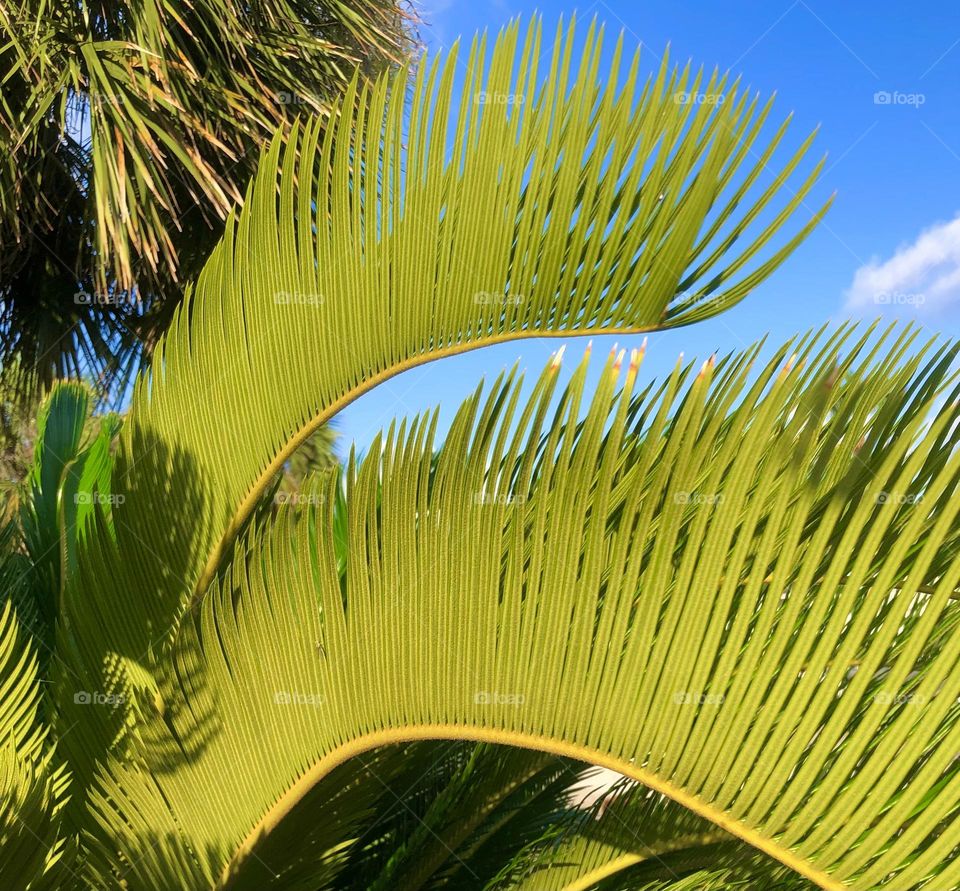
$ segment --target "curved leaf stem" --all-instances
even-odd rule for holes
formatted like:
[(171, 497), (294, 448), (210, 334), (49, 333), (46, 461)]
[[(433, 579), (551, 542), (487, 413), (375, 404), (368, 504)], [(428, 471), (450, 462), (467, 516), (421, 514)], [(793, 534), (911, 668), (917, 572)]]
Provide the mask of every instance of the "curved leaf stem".
[(299, 778), (250, 831), (223, 870), (216, 886), (217, 891), (229, 891), (247, 859), (255, 854), (256, 847), (268, 837), (318, 783), (336, 768), (353, 758), (382, 746), (426, 740), (460, 740), (513, 746), (574, 759), (614, 770), (664, 795), (728, 833), (751, 845), (827, 891), (847, 891), (848, 887), (774, 839), (766, 836), (732, 816), (656, 775), (629, 762), (599, 751), (565, 741), (515, 731), (447, 724), (398, 727), (362, 735), (333, 750), (319, 760)]
[(200, 602), (205, 591), (215, 576), (221, 564), (272, 480), (292, 454), (320, 427), (353, 401), (379, 384), (407, 370), (440, 359), (488, 346), (520, 339), (619, 335), (623, 336), (643, 334), (659, 330), (656, 326), (629, 328), (597, 328), (585, 331), (555, 330), (532, 333), (528, 328), (481, 340), (462, 342), (444, 348), (421, 353), (389, 367), (367, 378), (317, 414), (288, 440), (264, 469), (250, 489), (212, 551), (190, 598), (188, 609), (192, 609)]

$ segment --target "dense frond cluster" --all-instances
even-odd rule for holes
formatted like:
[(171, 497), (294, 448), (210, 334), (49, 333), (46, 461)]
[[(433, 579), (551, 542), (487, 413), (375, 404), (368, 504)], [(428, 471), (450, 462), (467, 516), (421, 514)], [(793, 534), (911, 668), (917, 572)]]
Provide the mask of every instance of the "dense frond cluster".
[[(693, 372), (681, 367), (660, 389), (633, 396), (636, 360), (616, 397), (618, 362), (612, 356), (585, 417), (580, 418), (587, 365), (582, 365), (550, 418), (557, 368), (551, 364), (525, 407), (510, 377), (464, 405), (435, 460), (431, 417), (392, 430), (347, 472), (347, 568), (342, 579), (331, 534), (336, 482), (319, 485), (307, 523), (295, 523), (292, 508), (247, 541), (247, 551), (181, 630), (161, 692), (163, 717), (144, 728), (134, 765), (113, 759), (97, 783), (104, 826), (126, 825), (124, 851), (142, 850), (161, 810), (184, 848), (207, 852), (195, 887), (244, 885), (270, 835), (310, 789), (345, 759), (386, 744), (429, 738), (474, 740), (520, 746), (605, 764), (645, 784), (824, 887), (913, 887), (942, 867), (955, 842), (956, 653), (946, 644), (956, 620), (958, 578), (957, 411), (954, 400), (929, 422), (931, 407), (956, 384), (944, 374), (958, 350), (928, 345), (900, 364), (907, 337), (857, 363), (870, 342), (849, 332), (785, 346), (753, 382), (747, 377), (756, 349)], [(157, 863), (131, 864), (142, 887), (164, 887)], [(229, 784), (240, 753), (246, 760), (242, 791)], [(154, 786), (144, 787), (139, 763), (153, 765)], [(953, 887), (952, 867), (932, 887)], [(148, 797), (150, 819), (131, 819)]]
[[(841, 326), (798, 337), (760, 365), (760, 345), (640, 385), (642, 351), (612, 353), (589, 394), (587, 356), (561, 388), (561, 350), (526, 397), (516, 370), (466, 400), (441, 444), (435, 414), (392, 424), (362, 458), (304, 477), (293, 457), (343, 405), (396, 372), (464, 350), (522, 337), (637, 332), (690, 323), (729, 307), (778, 266), (820, 217), (782, 231), (811, 193), (820, 165), (800, 175), (807, 139), (764, 190), (757, 185), (785, 131), (761, 138), (770, 108), (725, 79), (662, 66), (644, 83), (618, 41), (608, 81), (598, 81), (602, 30), (591, 27), (575, 61), (576, 31), (561, 27), (547, 52), (537, 23), (503, 31), (490, 57), (478, 39), (457, 87), (456, 56), (368, 84), (357, 77), (328, 119), (306, 118), (272, 142), (244, 201), (135, 388), (129, 416), (89, 424), (90, 392), (76, 383), (58, 386), (38, 418), (36, 450), (16, 523), (0, 533), (0, 786), (0, 885), (19, 888), (216, 889), (444, 889), (825, 889), (955, 891), (960, 887), (960, 684), (956, 640), (960, 594), (959, 345), (919, 340), (915, 331)], [(623, 780), (581, 801), (584, 763), (616, 770)], [(793, 175), (802, 182), (778, 211), (773, 203)], [(680, 101), (693, 90), (724, 101)]]
[(381, 0), (318, 3), (313, 0), (263, 0), (254, 5), (215, 0), (176, 4), (148, 0), (136, 3), (61, 3), (48, 0), (13, 0), (0, 4), (0, 62), (4, 74), (0, 105), (0, 362), (7, 368), (15, 356), (45, 381), (83, 368), (115, 374), (127, 370), (144, 345), (147, 355), (179, 301), (185, 284), (197, 275), (255, 168), (259, 149), (300, 114), (313, 112), (324, 119), (356, 70), (369, 77), (406, 62), (411, 48), (410, 17), (402, 5)]

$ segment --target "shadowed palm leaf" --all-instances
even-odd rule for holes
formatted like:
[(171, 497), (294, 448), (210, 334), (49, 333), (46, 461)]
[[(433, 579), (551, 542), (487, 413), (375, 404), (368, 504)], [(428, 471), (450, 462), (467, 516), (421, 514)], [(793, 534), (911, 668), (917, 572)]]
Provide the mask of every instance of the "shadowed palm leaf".
[[(77, 492), (97, 491), (62, 569), (50, 701), (73, 789), (64, 824), (82, 838), (85, 883), (139, 889), (421, 887), (788, 888), (954, 888), (960, 885), (956, 626), (960, 601), (956, 346), (916, 343), (916, 334), (842, 329), (799, 337), (756, 370), (759, 346), (637, 390), (640, 355), (610, 357), (589, 400), (586, 360), (558, 393), (558, 355), (525, 400), (514, 372), (466, 402), (438, 448), (435, 415), (394, 426), (342, 474), (317, 473), (277, 512), (264, 507), (298, 446), (355, 396), (404, 368), (489, 343), (528, 336), (641, 331), (691, 322), (731, 306), (777, 266), (817, 219), (772, 242), (811, 190), (817, 165), (778, 213), (771, 204), (806, 153), (805, 141), (768, 188), (751, 193), (784, 129), (754, 152), (768, 110), (722, 79), (662, 68), (642, 87), (635, 59), (599, 86), (599, 33), (591, 28), (575, 71), (572, 29), (544, 53), (539, 25), (503, 32), (488, 64), (482, 43), (472, 48), (461, 92), (454, 90), (455, 63), (428, 65), (407, 76), (351, 87), (328, 127), (309, 119), (263, 154), (261, 170), (138, 386), (112, 465), (104, 456)], [(613, 803), (594, 827), (571, 818), (557, 766), (575, 761), (610, 767), (649, 789)], [(415, 787), (420, 766), (435, 794), (412, 807), (416, 821), (378, 813), (393, 782)], [(103, 691), (112, 709), (75, 701), (77, 689)], [(494, 844), (513, 831), (501, 870), (489, 868)], [(700, 91), (726, 97), (710, 104), (676, 101)]]
[[(541, 30), (536, 22), (523, 38), (517, 25), (500, 36), (488, 67), (481, 44), (473, 47), (457, 113), (453, 55), (442, 68), (424, 63), (415, 75), (409, 116), (407, 75), (381, 79), (373, 89), (355, 81), (329, 129), (316, 121), (273, 143), (241, 213), (227, 221), (227, 232), (157, 353), (156, 373), (141, 377), (117, 455), (117, 548), (95, 544), (76, 593), (65, 600), (77, 648), (70, 670), (96, 686), (108, 651), (139, 662), (155, 654), (182, 606), (198, 602), (289, 457), (339, 408), (386, 377), (418, 363), (497, 341), (536, 335), (643, 330), (685, 323), (728, 307), (779, 264), (812, 222), (761, 262), (758, 253), (798, 207), (814, 182), (818, 165), (769, 226), (744, 234), (806, 152), (805, 141), (770, 188), (746, 198), (767, 161), (742, 168), (770, 110), (721, 79), (661, 70), (642, 88), (635, 58), (621, 87), (596, 83), (600, 35), (591, 28), (577, 70), (572, 59), (575, 31), (559, 31), (540, 86)], [(708, 105), (679, 103), (676, 96), (703, 89), (724, 93), (726, 101)], [(480, 95), (525, 97), (511, 105), (474, 101)], [(760, 153), (766, 158), (784, 134), (781, 127)], [(95, 731), (105, 744), (116, 732), (110, 724)], [(67, 719), (97, 723), (89, 710)], [(133, 605), (125, 592), (144, 592)]]
[[(577, 422), (587, 366), (582, 365), (548, 425), (556, 368), (549, 368), (524, 408), (510, 379), (463, 406), (432, 468), (431, 417), (391, 432), (362, 464), (348, 467), (349, 548), (345, 594), (328, 529), (332, 511), (315, 508), (315, 522), (290, 527), (289, 511), (248, 542), (249, 552), (203, 602), (197, 622), (186, 621), (173, 651), (165, 714), (137, 749), (147, 766), (189, 731), (189, 715), (213, 714), (216, 728), (183, 764), (145, 784), (138, 767), (112, 760), (95, 798), (104, 826), (124, 825), (122, 850), (138, 851), (160, 815), (185, 849), (206, 852), (194, 885), (242, 886), (257, 852), (305, 794), (334, 767), (377, 746), (420, 739), (464, 739), (508, 744), (605, 764), (645, 784), (824, 888), (912, 887), (935, 875), (934, 887), (953, 887), (956, 812), (957, 656), (948, 643), (956, 622), (958, 510), (955, 402), (925, 424), (956, 350), (925, 348), (898, 364), (909, 337), (902, 336), (876, 359), (848, 333), (820, 342), (810, 337), (783, 349), (751, 385), (745, 378), (755, 350), (691, 374), (680, 368), (658, 393), (632, 397), (635, 361), (619, 394), (611, 358), (585, 420)], [(141, 887), (164, 887), (170, 865), (157, 859), (130, 867)], [(319, 696), (317, 708), (277, 709), (277, 690)], [(244, 787), (230, 786), (231, 766), (242, 751), (247, 759)], [(317, 494), (331, 504), (335, 484), (327, 482)], [(149, 801), (150, 822), (131, 816)]]

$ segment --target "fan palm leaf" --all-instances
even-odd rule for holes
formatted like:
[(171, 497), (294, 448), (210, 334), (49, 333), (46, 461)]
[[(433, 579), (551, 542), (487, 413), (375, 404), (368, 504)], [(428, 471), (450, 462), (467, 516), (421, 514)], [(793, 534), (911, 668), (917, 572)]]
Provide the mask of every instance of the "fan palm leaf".
[(183, 284), (197, 274), (254, 169), (258, 148), (302, 111), (325, 115), (357, 69), (367, 77), (405, 61), (410, 49), (409, 16), (400, 5), (376, 0), (318, 3), (313, 0), (267, 0), (252, 7), (227, 0), (201, 0), (184, 5), (152, 0), (140, 3), (52, 3), (47, 0), (5, 0), (0, 6), (0, 55), (4, 70), (0, 109), (0, 217), (3, 362), (17, 355), (48, 384), (53, 374), (73, 374), (80, 367), (115, 375), (134, 367), (144, 345), (148, 353), (182, 294)]

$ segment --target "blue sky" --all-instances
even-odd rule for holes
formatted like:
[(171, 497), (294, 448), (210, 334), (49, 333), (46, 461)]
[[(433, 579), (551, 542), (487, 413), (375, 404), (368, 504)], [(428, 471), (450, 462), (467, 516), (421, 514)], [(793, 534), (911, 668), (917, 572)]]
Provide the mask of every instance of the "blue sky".
[[(960, 10), (954, 2), (827, 3), (822, 0), (767, 0), (763, 2), (600, 2), (578, 7), (552, 3), (530, 4), (508, 0), (432, 1), (417, 5), (424, 22), (420, 34), (430, 53), (446, 49), (461, 34), (468, 41), (477, 30), (495, 32), (512, 17), (541, 13), (549, 34), (559, 17), (575, 12), (584, 24), (595, 16), (606, 25), (608, 44), (622, 29), (628, 46), (649, 46), (643, 68), (650, 71), (668, 44), (674, 62), (730, 69), (764, 97), (778, 93), (772, 122), (793, 111), (792, 146), (820, 123), (814, 154), (829, 153), (825, 173), (807, 205), (812, 212), (834, 190), (838, 197), (826, 220), (777, 273), (734, 309), (699, 325), (651, 335), (643, 377), (660, 376), (673, 366), (679, 353), (698, 357), (740, 348), (769, 333), (771, 347), (808, 328), (850, 317), (914, 320), (933, 332), (960, 337), (960, 117), (956, 92), (960, 81)], [(386, 383), (346, 408), (338, 418), (341, 454), (354, 442), (362, 451), (389, 420), (441, 406), (442, 429), (483, 376), (489, 381), (504, 367), (518, 361), (535, 377), (558, 345), (558, 340), (529, 340), (488, 348), (416, 368)], [(566, 351), (571, 360), (578, 358), (587, 342), (572, 338)], [(597, 338), (593, 355), (613, 345), (613, 338)], [(621, 347), (639, 346), (639, 339), (620, 341)]]

